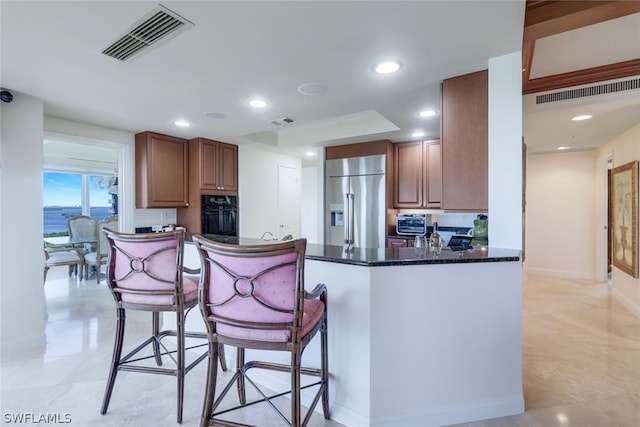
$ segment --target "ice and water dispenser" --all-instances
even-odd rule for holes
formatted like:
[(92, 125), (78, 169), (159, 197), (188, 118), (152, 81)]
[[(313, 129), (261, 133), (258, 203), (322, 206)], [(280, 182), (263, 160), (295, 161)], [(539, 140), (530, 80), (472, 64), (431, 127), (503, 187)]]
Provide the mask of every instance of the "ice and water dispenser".
[(344, 227), (344, 204), (330, 204), (330, 225), (333, 226)]

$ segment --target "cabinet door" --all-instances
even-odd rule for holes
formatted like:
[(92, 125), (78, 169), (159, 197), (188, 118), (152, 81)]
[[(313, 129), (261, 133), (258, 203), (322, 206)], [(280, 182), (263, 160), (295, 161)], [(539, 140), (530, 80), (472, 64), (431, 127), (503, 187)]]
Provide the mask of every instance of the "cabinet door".
[(188, 206), (188, 178), (187, 174), (188, 162), (188, 148), (186, 140), (150, 132), (145, 132), (136, 135), (135, 144), (136, 172), (136, 208), (167, 208)]
[(388, 238), (387, 241), (387, 247), (390, 248), (394, 248), (407, 247), (407, 241), (406, 239), (398, 238)]
[(488, 70), (482, 71), (444, 80), (442, 87), (442, 132), (441, 136), (442, 152), (442, 209), (449, 210), (483, 212), (488, 211)]
[(423, 207), (424, 188), (423, 161), (423, 144), (421, 140), (417, 142), (400, 143), (394, 145), (394, 208), (416, 208)]
[(219, 186), (219, 147), (220, 143), (213, 141), (202, 139), (198, 139), (199, 147), (199, 164), (200, 190), (216, 190)]
[(237, 192), (238, 188), (238, 147), (234, 145), (224, 143), (220, 143), (219, 150), (219, 183), (220, 189), (225, 191), (225, 195), (228, 192)]
[(197, 139), (199, 146), (199, 164), (198, 162), (199, 174), (200, 190), (204, 190), (209, 191), (213, 194), (236, 194), (238, 189), (237, 179), (238, 169), (237, 165), (238, 159), (238, 147), (234, 145), (206, 139), (201, 138)]
[(425, 207), (430, 208), (440, 208), (441, 204), (442, 190), (442, 178), (441, 155), (441, 146), (439, 142), (425, 142), (426, 166), (426, 173), (427, 177), (425, 186), (426, 190), (425, 199)]

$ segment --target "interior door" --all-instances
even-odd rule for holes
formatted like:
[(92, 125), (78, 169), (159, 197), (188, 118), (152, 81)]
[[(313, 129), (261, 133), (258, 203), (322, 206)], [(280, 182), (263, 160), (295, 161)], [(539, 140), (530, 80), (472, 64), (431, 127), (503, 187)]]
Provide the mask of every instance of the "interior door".
[(596, 215), (595, 248), (596, 255), (595, 272), (596, 280), (603, 282), (607, 281), (607, 276), (609, 263), (608, 258), (608, 236), (609, 232), (608, 217), (608, 156), (604, 156), (596, 159), (596, 198), (597, 202)]
[(278, 201), (279, 223), (278, 236), (281, 240), (285, 236), (290, 235), (297, 238), (300, 234), (300, 181), (298, 175), (298, 169), (296, 168), (284, 165), (279, 165), (278, 176)]

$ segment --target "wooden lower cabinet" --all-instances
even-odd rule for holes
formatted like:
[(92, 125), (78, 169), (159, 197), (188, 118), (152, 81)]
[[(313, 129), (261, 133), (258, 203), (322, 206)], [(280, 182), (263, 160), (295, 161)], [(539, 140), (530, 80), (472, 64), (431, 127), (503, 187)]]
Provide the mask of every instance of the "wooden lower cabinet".
[(412, 238), (391, 237), (387, 238), (387, 248), (415, 247), (415, 240), (416, 239)]

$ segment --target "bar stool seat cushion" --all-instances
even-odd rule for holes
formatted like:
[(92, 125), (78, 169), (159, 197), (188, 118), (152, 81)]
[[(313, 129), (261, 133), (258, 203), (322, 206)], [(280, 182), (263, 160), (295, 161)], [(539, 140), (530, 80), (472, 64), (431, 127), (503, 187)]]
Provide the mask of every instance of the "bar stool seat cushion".
[[(279, 342), (288, 342), (291, 338), (291, 331), (287, 330), (263, 330), (249, 329), (220, 324), (216, 327), (220, 334), (236, 338), (260, 341)], [(302, 337), (305, 337), (317, 324), (322, 319), (324, 312), (324, 303), (319, 300), (306, 299), (304, 303), (302, 326)]]

